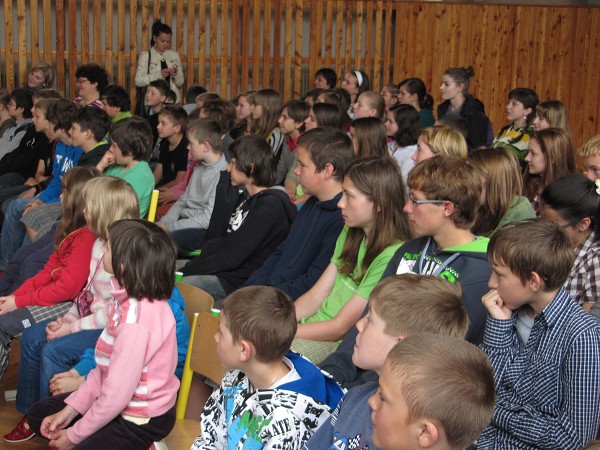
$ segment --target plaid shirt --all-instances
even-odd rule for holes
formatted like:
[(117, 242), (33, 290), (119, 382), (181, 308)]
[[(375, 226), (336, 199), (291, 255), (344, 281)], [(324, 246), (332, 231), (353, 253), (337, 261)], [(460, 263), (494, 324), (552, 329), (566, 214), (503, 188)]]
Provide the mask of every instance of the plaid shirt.
[(514, 312), (511, 320), (496, 320), (488, 315), (482, 347), (489, 357), (493, 365), (497, 390), (497, 401), (491, 423), (477, 440), (477, 449), (578, 449), (594, 439), (600, 423), (600, 325), (569, 297), (562, 288), (541, 313), (536, 316), (527, 343), (523, 343), (517, 333), (515, 324), (518, 311)]
[(596, 241), (596, 236), (593, 232), (580, 246), (575, 249), (575, 253), (576, 257), (569, 278), (565, 284), (565, 288), (569, 294), (571, 298), (580, 304), (585, 303), (594, 303), (599, 294), (600, 280), (600, 242)]

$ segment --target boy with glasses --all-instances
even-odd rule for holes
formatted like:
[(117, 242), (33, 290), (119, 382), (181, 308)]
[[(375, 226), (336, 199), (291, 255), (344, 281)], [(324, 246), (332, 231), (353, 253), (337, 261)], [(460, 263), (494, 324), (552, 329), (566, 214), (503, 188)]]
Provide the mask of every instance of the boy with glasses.
[[(403, 210), (409, 217), (413, 231), (417, 238), (401, 246), (390, 261), (382, 279), (395, 274), (411, 273), (438, 276), (454, 283), (461, 283), (463, 302), (468, 314), (470, 323), (465, 339), (475, 344), (482, 343), (486, 316), (486, 311), (481, 302), (481, 298), (487, 291), (487, 285), (491, 272), (486, 253), (489, 239), (473, 236), (470, 229), (476, 217), (481, 195), (481, 180), (475, 169), (466, 162), (456, 157), (439, 156), (424, 161), (416, 165), (409, 174), (407, 183), (410, 194)], [(361, 372), (351, 361), (357, 330), (353, 328), (346, 336), (336, 351), (321, 364), (322, 368), (332, 374), (338, 382), (347, 387), (375, 378), (373, 372)]]

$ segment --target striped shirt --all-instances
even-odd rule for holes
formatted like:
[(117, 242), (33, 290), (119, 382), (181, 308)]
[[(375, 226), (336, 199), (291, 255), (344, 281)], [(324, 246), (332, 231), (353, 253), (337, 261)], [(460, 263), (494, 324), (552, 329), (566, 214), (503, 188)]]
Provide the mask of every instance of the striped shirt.
[(83, 330), (101, 329), (105, 327), (108, 321), (106, 309), (112, 297), (111, 292), (113, 288), (110, 281), (111, 275), (105, 271), (102, 261), (106, 248), (106, 243), (99, 237), (95, 242), (92, 251), (92, 255), (90, 263), (90, 274), (88, 278), (88, 285), (83, 289), (88, 289), (93, 297), (93, 300), (90, 306), (90, 314), (82, 318), (79, 314), (77, 305), (74, 301), (73, 305), (63, 318), (65, 322), (70, 323), (70, 332), (73, 333)]
[(491, 423), (477, 440), (477, 449), (530, 449), (539, 448), (572, 449), (580, 448), (594, 439), (600, 423), (600, 325), (569, 297), (565, 290), (561, 289), (543, 311), (535, 317), (529, 338), (525, 344), (519, 337), (515, 325), (519, 310), (515, 311), (510, 320), (496, 320), (488, 315), (482, 347), (492, 362), (497, 390), (497, 400)]

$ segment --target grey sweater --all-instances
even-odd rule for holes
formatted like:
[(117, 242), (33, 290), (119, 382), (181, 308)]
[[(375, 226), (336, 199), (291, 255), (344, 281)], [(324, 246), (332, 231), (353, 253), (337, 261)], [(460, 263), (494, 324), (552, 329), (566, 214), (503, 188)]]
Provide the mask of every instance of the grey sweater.
[(208, 227), (214, 206), (216, 193), (216, 187), (220, 176), (220, 172), (227, 169), (227, 161), (222, 154), (220, 158), (216, 163), (210, 164), (201, 163), (195, 167), (185, 192), (181, 197), (171, 208), (167, 214), (160, 221), (166, 224), (169, 231), (174, 231), (183, 229), (194, 228), (205, 229)]

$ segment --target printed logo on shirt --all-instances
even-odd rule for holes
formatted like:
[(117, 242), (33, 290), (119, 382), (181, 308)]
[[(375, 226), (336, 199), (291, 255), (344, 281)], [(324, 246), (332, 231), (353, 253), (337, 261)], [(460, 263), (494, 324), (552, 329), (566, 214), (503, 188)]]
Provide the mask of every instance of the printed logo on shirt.
[[(419, 271), (418, 258), (421, 255), (416, 255), (418, 260), (408, 259), (406, 253), (401, 260), (395, 274), (400, 274), (411, 273), (425, 275), (436, 275), (436, 270), (444, 263), (441, 261), (428, 255), (425, 256), (421, 271)], [(437, 276), (446, 280), (452, 283), (456, 283), (460, 275), (451, 267), (446, 267)]]
[(358, 434), (351, 438), (341, 437), (337, 431), (334, 436), (334, 443), (330, 446), (330, 450), (368, 450), (369, 446), (368, 443), (364, 444), (361, 444), (362, 435)]
[(239, 205), (235, 212), (232, 215), (229, 224), (228, 232), (232, 232), (237, 230), (241, 226), (245, 219), (248, 214), (249, 210), (245, 211), (244, 212), (243, 208), (245, 204), (245, 203)]

